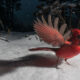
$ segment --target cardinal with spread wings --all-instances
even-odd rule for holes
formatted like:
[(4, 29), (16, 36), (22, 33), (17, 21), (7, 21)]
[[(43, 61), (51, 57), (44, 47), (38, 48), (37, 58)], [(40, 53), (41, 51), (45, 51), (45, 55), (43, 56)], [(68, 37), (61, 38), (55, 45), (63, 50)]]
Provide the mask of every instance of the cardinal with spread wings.
[(54, 21), (54, 25), (52, 24), (51, 19), (51, 15), (49, 15), (48, 18), (48, 24), (42, 15), (42, 22), (41, 20), (37, 18), (37, 21), (33, 21), (35, 22), (34, 25), (34, 29), (35, 31), (41, 39), (47, 43), (52, 45), (53, 47), (56, 46), (60, 46), (60, 48), (55, 48), (41, 47), (29, 49), (31, 51), (43, 50), (50, 51), (55, 51), (56, 52), (56, 56), (58, 56), (58, 61), (60, 57), (61, 58), (62, 58), (67, 62), (66, 60), (75, 56), (79, 54), (80, 52), (80, 48), (79, 43), (80, 41), (78, 37), (80, 34), (80, 30), (78, 29), (72, 29), (68, 31), (65, 33), (64, 33), (67, 26), (67, 24), (65, 24), (61, 25), (60, 29), (58, 29), (58, 24), (59, 18), (56, 18)]

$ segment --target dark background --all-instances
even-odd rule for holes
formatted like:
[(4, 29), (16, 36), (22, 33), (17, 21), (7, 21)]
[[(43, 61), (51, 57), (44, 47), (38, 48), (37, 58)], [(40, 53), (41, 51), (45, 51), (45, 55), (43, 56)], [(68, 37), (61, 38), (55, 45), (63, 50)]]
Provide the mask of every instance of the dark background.
[[(31, 31), (33, 31), (32, 27), (34, 18), (36, 16), (33, 15), (37, 8), (35, 7), (40, 4), (41, 4), (41, 1), (39, 0), (0, 0), (0, 19), (3, 23), (4, 25), (3, 29), (0, 24), (0, 30), (3, 30), (7, 31), (8, 29), (8, 28), (12, 30), (13, 31), (25, 32), (26, 30), (26, 32)], [(72, 2), (76, 3), (76, 2), (80, 0), (68, 0), (66, 1)], [(76, 21), (77, 20), (77, 16), (74, 17), (74, 20), (75, 18), (74, 22), (76, 22), (75, 19)], [(61, 0), (61, 3), (65, 1), (65, 0)]]

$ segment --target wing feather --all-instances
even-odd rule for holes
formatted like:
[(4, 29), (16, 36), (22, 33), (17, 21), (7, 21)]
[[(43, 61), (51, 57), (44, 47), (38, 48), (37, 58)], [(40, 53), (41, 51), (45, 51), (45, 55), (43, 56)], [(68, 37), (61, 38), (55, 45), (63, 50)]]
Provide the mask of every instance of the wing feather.
[(49, 13), (48, 18), (48, 22), (49, 26), (53, 27), (52, 20), (51, 19), (51, 15)]
[(51, 20), (51, 15), (48, 15), (48, 24), (47, 22), (44, 17), (44, 16), (41, 17), (42, 21), (39, 21), (41, 20), (37, 18), (37, 21), (34, 21), (34, 29), (35, 31), (41, 39), (48, 43), (53, 45), (54, 46), (59, 46), (66, 43), (64, 42), (66, 41), (71, 37), (70, 33), (71, 35), (71, 31), (70, 30), (65, 33), (64, 33), (67, 26), (67, 24), (65, 24), (61, 25), (60, 30), (58, 28), (58, 24), (59, 18), (55, 18), (54, 23), (54, 27)]
[(64, 39), (62, 35), (55, 29), (53, 29), (53, 28), (43, 24), (42, 22), (42, 24), (38, 22), (34, 24), (34, 28), (40, 38), (46, 42), (53, 45), (54, 46), (59, 46), (63, 44), (64, 44)]
[(59, 18), (55, 18), (54, 23), (54, 28), (58, 30), (58, 24)]
[(65, 30), (67, 26), (67, 24), (63, 24), (60, 29), (60, 33), (63, 35)]
[(42, 18), (41, 16), (43, 23), (43, 24), (48, 25), (43, 15), (42, 14)]
[(71, 36), (70, 37), (71, 31), (70, 29), (69, 31), (65, 33), (64, 38), (66, 40), (68, 40)]

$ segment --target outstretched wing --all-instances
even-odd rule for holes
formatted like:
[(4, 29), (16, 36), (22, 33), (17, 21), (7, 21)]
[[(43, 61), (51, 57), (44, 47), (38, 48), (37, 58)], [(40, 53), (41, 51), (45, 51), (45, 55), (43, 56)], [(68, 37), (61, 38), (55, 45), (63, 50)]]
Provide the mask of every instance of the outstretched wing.
[(61, 29), (60, 27), (60, 31), (59, 33), (58, 26), (58, 20), (60, 19), (57, 18), (55, 19), (54, 24), (54, 29), (51, 21), (51, 17), (49, 14), (48, 19), (48, 23), (46, 22), (43, 16), (42, 17), (43, 24), (38, 18), (36, 22), (35, 20), (34, 27), (34, 28), (39, 37), (46, 42), (54, 46), (59, 46), (65, 43), (65, 41), (64, 36), (67, 40), (67, 37), (70, 37), (68, 36), (70, 32), (69, 30), (63, 37), (64, 30), (65, 32), (66, 24), (62, 25)]

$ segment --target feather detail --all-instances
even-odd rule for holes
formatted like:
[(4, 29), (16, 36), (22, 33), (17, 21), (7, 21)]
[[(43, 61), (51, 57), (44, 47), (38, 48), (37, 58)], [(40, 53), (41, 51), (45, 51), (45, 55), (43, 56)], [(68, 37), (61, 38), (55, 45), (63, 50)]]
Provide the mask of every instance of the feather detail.
[(42, 18), (42, 21), (44, 25), (48, 25), (44, 17), (43, 18), (43, 14), (41, 18)]
[(43, 24), (38, 23), (34, 25), (34, 28), (40, 38), (46, 42), (53, 45), (54, 46), (58, 46), (64, 44), (64, 39), (62, 35), (55, 29), (54, 29), (51, 27), (47, 26)]
[(48, 15), (48, 22), (49, 26), (53, 27), (52, 20), (51, 19), (51, 15)]
[(58, 30), (58, 24), (59, 18), (56, 18), (54, 21), (54, 28)]
[(65, 30), (67, 26), (67, 24), (63, 24), (60, 29), (60, 33), (63, 35)]
[(69, 31), (65, 33), (64, 38), (66, 40), (70, 38), (71, 30), (69, 30)]
[[(41, 18), (42, 18), (42, 22), (41, 20), (37, 18), (37, 21), (34, 21), (34, 29), (35, 31), (41, 39), (50, 44), (54, 46), (59, 46), (65, 44), (65, 40), (66, 42), (71, 36), (70, 35), (71, 31), (69, 31), (66, 33), (64, 34), (65, 28), (66, 30), (67, 24), (63, 24), (60, 28), (60, 30), (58, 30), (58, 24), (59, 18), (56, 18), (54, 21), (54, 28), (51, 20), (51, 15), (48, 15), (48, 24), (46, 21), (44, 17), (43, 18), (43, 14)], [(64, 35), (63, 37), (63, 33)]]
[(38, 50), (42, 51), (40, 50), (45, 51), (57, 51), (59, 49), (57, 48), (53, 48), (43, 47), (40, 47), (36, 48), (32, 48), (28, 50), (31, 51), (40, 51)]

